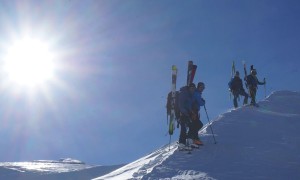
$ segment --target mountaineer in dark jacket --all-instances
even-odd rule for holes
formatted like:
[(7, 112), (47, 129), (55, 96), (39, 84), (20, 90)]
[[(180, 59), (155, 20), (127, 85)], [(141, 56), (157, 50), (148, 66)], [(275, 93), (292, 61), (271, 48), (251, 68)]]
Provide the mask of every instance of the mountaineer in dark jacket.
[(257, 77), (256, 78), (257, 73), (256, 69), (252, 69), (251, 72), (251, 74), (247, 76), (246, 80), (248, 88), (249, 88), (249, 90), (251, 98), (251, 103), (249, 104), (256, 106), (257, 106), (256, 101), (256, 94), (258, 86), (258, 85), (262, 85), (266, 84), (266, 82), (264, 78), (264, 82), (260, 82)]
[(234, 97), (233, 100), (234, 107), (237, 108), (238, 106), (237, 99), (239, 96), (240, 95), (244, 96), (244, 100), (243, 103), (244, 105), (248, 103), (248, 96), (249, 96), (245, 91), (243, 87), (243, 83), (240, 77), (239, 76), (239, 71), (236, 71), (234, 78), (229, 82), (229, 86), (232, 93)]
[[(179, 146), (179, 150), (190, 149), (191, 149), (191, 145), (193, 134), (192, 128), (191, 127), (193, 119), (195, 116), (193, 110), (192, 112), (192, 107), (193, 103), (195, 100), (194, 94), (196, 87), (194, 83), (192, 83), (188, 86), (182, 87), (180, 90), (178, 100), (178, 105), (180, 112), (181, 116), (180, 117), (180, 124), (181, 130), (180, 128)], [(186, 133), (187, 129), (188, 127), (188, 133), (187, 131)]]

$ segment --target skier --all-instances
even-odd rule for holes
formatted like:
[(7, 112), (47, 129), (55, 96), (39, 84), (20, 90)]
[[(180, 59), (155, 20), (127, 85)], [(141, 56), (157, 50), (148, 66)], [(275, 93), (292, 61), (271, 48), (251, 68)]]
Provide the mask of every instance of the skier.
[(247, 77), (246, 81), (248, 86), (251, 98), (251, 102), (250, 105), (259, 106), (256, 103), (256, 94), (258, 86), (258, 85), (262, 85), (266, 84), (265, 78), (264, 77), (264, 82), (260, 82), (257, 77), (257, 73), (256, 69), (252, 69), (251, 72), (251, 74), (247, 76)]
[(195, 100), (193, 104), (193, 111), (196, 116), (193, 120), (190, 129), (191, 127), (192, 132), (193, 146), (195, 145), (200, 146), (198, 145), (203, 145), (203, 144), (198, 135), (198, 131), (203, 127), (203, 123), (200, 120), (200, 113), (199, 115), (200, 110), (200, 106), (204, 106), (205, 105), (205, 101), (202, 97), (202, 93), (205, 88), (205, 84), (203, 82), (199, 82), (197, 85), (197, 89), (195, 91), (194, 96)]
[[(179, 146), (179, 150), (190, 150), (191, 148), (190, 144), (192, 144), (193, 130), (191, 127), (192, 121), (196, 116), (192, 109), (193, 102), (195, 101), (194, 93), (196, 87), (194, 83), (191, 83), (189, 86), (181, 87), (178, 99), (178, 104), (181, 116), (180, 117), (180, 124), (181, 130), (180, 128)], [(187, 134), (187, 128), (189, 129)]]
[(249, 96), (245, 91), (243, 87), (243, 85), (242, 81), (240, 77), (239, 71), (236, 71), (234, 78), (229, 82), (230, 89), (234, 97), (233, 100), (234, 107), (237, 108), (238, 106), (237, 99), (239, 96), (240, 95), (244, 96), (243, 106), (244, 105), (248, 103), (248, 96)]

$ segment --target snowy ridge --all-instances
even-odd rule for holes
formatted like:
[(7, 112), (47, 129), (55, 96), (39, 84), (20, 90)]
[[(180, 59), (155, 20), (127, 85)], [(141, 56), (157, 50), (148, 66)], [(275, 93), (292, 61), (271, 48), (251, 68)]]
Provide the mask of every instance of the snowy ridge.
[(145, 175), (149, 173), (153, 170), (153, 168), (159, 165), (164, 161), (170, 156), (172, 155), (177, 148), (176, 143), (172, 143), (174, 144), (164, 146), (156, 151), (151, 153), (150, 154), (131, 163), (126, 165), (125, 166), (110, 173), (104, 176), (97, 178), (93, 180), (108, 179), (117, 179), (115, 178), (124, 179), (132, 179), (130, 178), (136, 179), (140, 179)]
[[(167, 180), (192, 179), (212, 180), (215, 179), (228, 180), (279, 179), (277, 180), (288, 179), (296, 180), (300, 179), (300, 138), (299, 134), (300, 122), (300, 92), (281, 91), (273, 93), (263, 101), (259, 102), (260, 107), (246, 106), (231, 110), (212, 121), (212, 125), (217, 141), (215, 145), (209, 128), (205, 127), (200, 133), (201, 138), (205, 145), (199, 149), (193, 151), (190, 156), (185, 152), (176, 151), (176, 143), (171, 144), (171, 149), (169, 152), (167, 146), (162, 148), (155, 152), (108, 174), (95, 179), (163, 179)], [(202, 113), (202, 118), (206, 117)]]
[[(140, 179), (155, 180), (193, 180), (264, 180), (266, 179), (277, 180), (287, 179), (292, 180), (300, 180), (300, 138), (299, 134), (300, 122), (300, 92), (282, 91), (278, 91), (273, 93), (263, 101), (259, 102), (259, 107), (246, 106), (230, 110), (211, 121), (217, 142), (215, 145), (210, 128), (206, 125), (200, 132), (200, 136), (205, 145), (198, 149), (193, 150), (191, 154), (178, 151), (176, 142), (162, 147), (155, 151), (133, 162), (126, 165), (106, 166), (97, 166), (84, 164), (83, 162), (69, 158), (56, 161), (50, 160), (41, 160), (29, 162), (6, 162), (0, 163), (0, 179), (11, 180), (21, 179), (26, 180), (85, 180), (92, 179), (96, 180), (103, 179), (132, 179), (136, 180)], [(201, 118), (205, 122), (205, 112), (201, 111)]]

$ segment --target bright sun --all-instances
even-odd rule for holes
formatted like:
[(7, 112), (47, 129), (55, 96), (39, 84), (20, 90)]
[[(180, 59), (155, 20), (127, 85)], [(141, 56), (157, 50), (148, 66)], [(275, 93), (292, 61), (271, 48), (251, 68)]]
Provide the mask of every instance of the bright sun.
[(28, 38), (23, 39), (16, 42), (11, 46), (7, 49), (7, 53), (4, 59), (4, 71), (7, 75), (9, 82), (13, 82), (19, 85), (30, 87), (40, 85), (52, 79), (54, 74), (53, 54), (51, 53), (47, 44), (43, 42), (36, 39)]

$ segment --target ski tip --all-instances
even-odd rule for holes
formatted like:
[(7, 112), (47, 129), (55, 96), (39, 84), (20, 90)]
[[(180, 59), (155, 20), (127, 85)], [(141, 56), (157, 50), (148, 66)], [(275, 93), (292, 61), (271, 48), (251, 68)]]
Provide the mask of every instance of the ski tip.
[(172, 65), (172, 70), (177, 70), (177, 69), (176, 65)]

